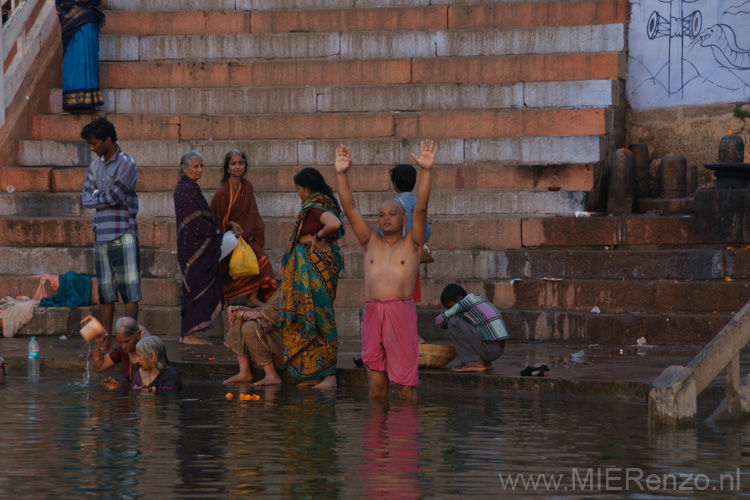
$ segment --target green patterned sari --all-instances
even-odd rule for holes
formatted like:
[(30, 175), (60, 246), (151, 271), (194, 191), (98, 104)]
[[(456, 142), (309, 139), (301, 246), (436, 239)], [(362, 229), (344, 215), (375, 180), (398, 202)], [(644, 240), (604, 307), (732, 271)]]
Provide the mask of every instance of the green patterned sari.
[(311, 209), (321, 209), (332, 213), (340, 219), (340, 212), (335, 202), (321, 193), (315, 193), (304, 202), (297, 219), (295, 230), (290, 242), (283, 274), (279, 325), (284, 337), (284, 357), (286, 370), (295, 377), (303, 380), (318, 379), (334, 374), (336, 369), (338, 340), (333, 303), (335, 299), (339, 273), (343, 267), (343, 260), (339, 246), (334, 243), (343, 235), (343, 227), (336, 235), (326, 238), (330, 248), (329, 253), (314, 249), (310, 243), (304, 244), (298, 243), (305, 218)]

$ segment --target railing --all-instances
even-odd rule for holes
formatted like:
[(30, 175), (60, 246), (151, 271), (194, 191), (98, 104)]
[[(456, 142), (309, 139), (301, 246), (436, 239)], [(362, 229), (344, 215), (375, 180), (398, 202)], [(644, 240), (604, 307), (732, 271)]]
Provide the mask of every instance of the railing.
[(656, 425), (665, 424), (672, 425), (683, 422), (689, 422), (695, 420), (697, 409), (697, 397), (721, 372), (725, 371), (725, 388), (724, 399), (708, 419), (715, 420), (741, 417), (750, 412), (750, 376), (741, 385), (740, 374), (740, 350), (750, 342), (750, 302), (748, 302), (724, 327), (708, 345), (686, 366), (670, 366), (653, 382), (649, 395), (649, 423)]
[(0, 65), (0, 127), (4, 123), (6, 110), (13, 101), (20, 89), (22, 82), (33, 66), (34, 61), (39, 53), (44, 42), (53, 30), (57, 19), (53, 0), (0, 0), (5, 15), (7, 8), (7, 17), (3, 16), (3, 23), (0, 29), (0, 54), (2, 54), (2, 65)]

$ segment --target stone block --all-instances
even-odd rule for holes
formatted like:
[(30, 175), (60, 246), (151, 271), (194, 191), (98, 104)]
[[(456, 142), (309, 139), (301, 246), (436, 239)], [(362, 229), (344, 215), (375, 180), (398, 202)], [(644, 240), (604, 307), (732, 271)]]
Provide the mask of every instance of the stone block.
[[(362, 139), (355, 141), (348, 141), (347, 145), (352, 148), (353, 161), (357, 165), (390, 165), (410, 161), (410, 154), (418, 154), (419, 148), (419, 140), (375, 139)], [(312, 166), (325, 165), (330, 165), (335, 158), (335, 150), (341, 141), (332, 141), (321, 140), (317, 141), (299, 141), (299, 164)], [(444, 139), (438, 141), (439, 153), (438, 164), (445, 165), (464, 164), (463, 139)]]
[[(158, 138), (164, 140), (180, 140), (180, 117), (172, 116), (125, 115), (116, 114), (108, 117), (116, 128), (119, 137), (126, 137), (130, 140), (145, 140)], [(91, 116), (79, 115), (35, 115), (32, 120), (32, 128), (31, 139), (41, 140), (72, 141), (80, 140), (80, 134), (83, 127), (92, 121)]]
[(635, 249), (613, 250), (556, 249), (555, 248), (539, 249), (505, 250), (496, 254), (498, 274), (499, 278), (514, 279), (539, 278), (546, 277), (559, 279), (590, 280), (602, 279), (613, 280), (629, 279), (648, 280), (670, 279), (675, 280), (695, 280), (720, 279), (724, 276), (723, 251), (710, 249), (697, 249), (641, 250)]
[(179, 3), (172, 0), (107, 0), (106, 5), (106, 9), (121, 11), (146, 12), (203, 11), (230, 11), (235, 10), (235, 0), (212, 0), (210, 3), (203, 0), (181, 0)]
[(333, 9), (328, 7), (324, 10), (257, 11), (252, 13), (252, 33), (270, 33), (300, 31), (317, 32), (378, 31), (391, 31), (410, 30), (423, 31), (447, 28), (447, 7), (417, 7), (395, 8), (381, 7), (374, 9), (361, 8), (358, 4), (356, 9)]
[(354, 0), (236, 0), (236, 10), (243, 10), (256, 11), (279, 10), (322, 9), (349, 9), (354, 7)]
[(51, 193), (14, 193), (12, 194), (0, 192), (0, 211), (3, 215), (36, 217), (43, 216), (54, 216), (60, 214), (65, 214), (69, 216), (77, 216), (89, 214), (93, 217), (93, 211), (84, 209), (80, 199), (80, 195), (61, 194)]
[(524, 103), (523, 83), (506, 83), (504, 84), (457, 84), (435, 85), (344, 86), (324, 87), (316, 89), (318, 97), (317, 109), (322, 112), (389, 111), (467, 110), (484, 110), (490, 108), (521, 108)]
[(308, 113), (316, 111), (316, 93), (314, 88), (297, 88), (226, 88), (148, 89), (118, 89), (115, 94), (117, 113), (125, 114), (211, 115), (261, 114), (278, 113)]
[(544, 54), (512, 55), (500, 57), (447, 57), (416, 59), (412, 62), (412, 83), (475, 83), (586, 80), (615, 79), (621, 76), (621, 67), (618, 54), (613, 52), (605, 53), (596, 52), (580, 54)]
[(558, 136), (589, 136), (607, 133), (604, 109), (572, 109), (570, 110), (542, 110), (430, 112), (401, 114), (396, 116), (396, 137), (412, 138), (419, 137), (463, 137), (470, 138), (481, 137), (498, 138), (509, 137)]
[(571, 107), (577, 109), (591, 107), (598, 107), (605, 108), (616, 104), (613, 96), (618, 83), (612, 80), (605, 79), (601, 80), (570, 81), (564, 82), (523, 82), (523, 96), (525, 107), (534, 108)]
[(341, 34), (340, 57), (344, 59), (397, 59), (419, 57), (435, 57), (436, 53), (434, 33), (430, 32), (415, 31), (397, 32), (380, 31), (378, 32), (347, 32)]
[(43, 192), (50, 191), (51, 183), (50, 178), (52, 169), (44, 167), (9, 167), (0, 167), (0, 191), (6, 192), (11, 185), (16, 193), (29, 192)]
[(393, 137), (393, 116), (389, 114), (337, 114), (272, 115), (256, 116), (241, 115), (207, 116), (189, 116), (179, 117), (181, 140), (205, 140), (211, 138), (218, 140), (234, 139), (241, 140), (249, 137), (256, 140), (271, 139), (306, 139), (310, 138), (335, 139)]
[(528, 247), (551, 246), (590, 246), (647, 245), (688, 245), (707, 241), (706, 235), (696, 230), (690, 219), (682, 217), (642, 218), (636, 217), (595, 217), (591, 218), (570, 218), (524, 219), (522, 223), (523, 227), (523, 244)]
[(134, 35), (110, 36), (100, 36), (100, 45), (99, 60), (111, 62), (114, 61), (137, 61), (141, 58), (140, 49), (139, 37)]
[(234, 59), (247, 58), (270, 59), (299, 59), (332, 57), (340, 53), (339, 34), (335, 33), (286, 33), (284, 34), (268, 34), (214, 35), (196, 36), (192, 35), (180, 36), (157, 36), (140, 38), (140, 60), (147, 61), (182, 59)]
[(102, 87), (113, 89), (176, 88), (193, 88), (198, 81), (201, 87), (226, 87), (230, 85), (229, 74), (230, 63), (224, 62), (193, 62), (137, 63), (113, 63), (101, 62), (100, 67), (101, 82)]
[(149, 12), (111, 11), (107, 14), (107, 22), (102, 30), (102, 34), (107, 35), (199, 35), (245, 33), (250, 32), (250, 12), (211, 11), (193, 12), (188, 11), (168, 12)]
[(503, 281), (495, 284), (494, 302), (499, 308), (523, 310), (550, 309), (572, 311), (589, 311), (596, 306), (602, 313), (613, 313), (639, 311), (660, 311), (654, 300), (655, 292), (653, 283), (640, 281), (589, 280), (563, 280), (559, 281), (530, 279), (517, 281), (513, 283)]
[(676, 283), (665, 282), (657, 283), (655, 299), (657, 308), (666, 312), (678, 311), (683, 312), (697, 312), (719, 314), (734, 314), (742, 308), (750, 299), (750, 285), (735, 281), (729, 282), (719, 281), (717, 282), (694, 282)]
[(334, 60), (325, 61), (305, 60), (296, 60), (292, 61), (276, 61), (231, 63), (229, 85), (236, 87), (267, 86), (346, 85), (375, 85), (411, 83), (411, 62), (407, 60), (348, 60), (344, 61)]
[(600, 161), (603, 153), (598, 136), (580, 136), (576, 137), (526, 137), (469, 139), (465, 141), (465, 163), (497, 162), (502, 163), (591, 163)]
[(560, 27), (548, 26), (530, 29), (482, 30), (478, 29), (464, 30), (444, 30), (436, 32), (437, 57), (471, 56), (489, 56), (535, 54), (618, 52), (626, 49), (624, 24), (605, 25), (565, 26)]
[(449, 9), (449, 29), (506, 28), (552, 26), (571, 26), (583, 24), (626, 24), (629, 20), (629, 4), (627, 0), (617, 0), (606, 2), (595, 0), (564, 2), (546, 2), (541, 6), (534, 3), (497, 3), (489, 5), (451, 5)]
[(21, 141), (19, 146), (18, 161), (21, 166), (77, 166), (88, 165), (91, 160), (91, 154), (87, 144), (80, 140), (73, 142), (45, 141)]

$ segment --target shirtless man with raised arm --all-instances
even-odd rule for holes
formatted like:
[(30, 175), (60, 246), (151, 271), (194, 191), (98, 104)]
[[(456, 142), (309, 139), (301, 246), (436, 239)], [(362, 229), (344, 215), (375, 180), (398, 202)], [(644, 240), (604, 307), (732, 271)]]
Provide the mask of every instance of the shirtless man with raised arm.
[(418, 381), (418, 340), (416, 307), (412, 297), (425, 236), (428, 200), (431, 188), (431, 174), (436, 148), (432, 141), (421, 141), (420, 146), (420, 157), (412, 156), (422, 170), (412, 228), (405, 236), (402, 232), (407, 219), (403, 205), (394, 200), (385, 201), (379, 209), (378, 224), (383, 236), (369, 226), (356, 208), (348, 182), (347, 172), (351, 166), (350, 149), (342, 145), (337, 150), (336, 167), (341, 205), (360, 243), (364, 248), (365, 313), (362, 328), (362, 356), (368, 376), (370, 399), (385, 400), (390, 382), (395, 384), (400, 400), (407, 402), (415, 400)]

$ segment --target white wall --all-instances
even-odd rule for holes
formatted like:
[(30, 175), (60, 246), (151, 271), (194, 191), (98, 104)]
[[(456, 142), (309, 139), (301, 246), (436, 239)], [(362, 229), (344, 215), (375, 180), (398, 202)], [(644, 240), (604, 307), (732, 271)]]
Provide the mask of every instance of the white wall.
[[(626, 87), (629, 102), (635, 110), (672, 106), (740, 102), (750, 99), (750, 0), (651, 0), (631, 0), (631, 23), (629, 27), (629, 52)], [(684, 23), (676, 22), (681, 17)]]

